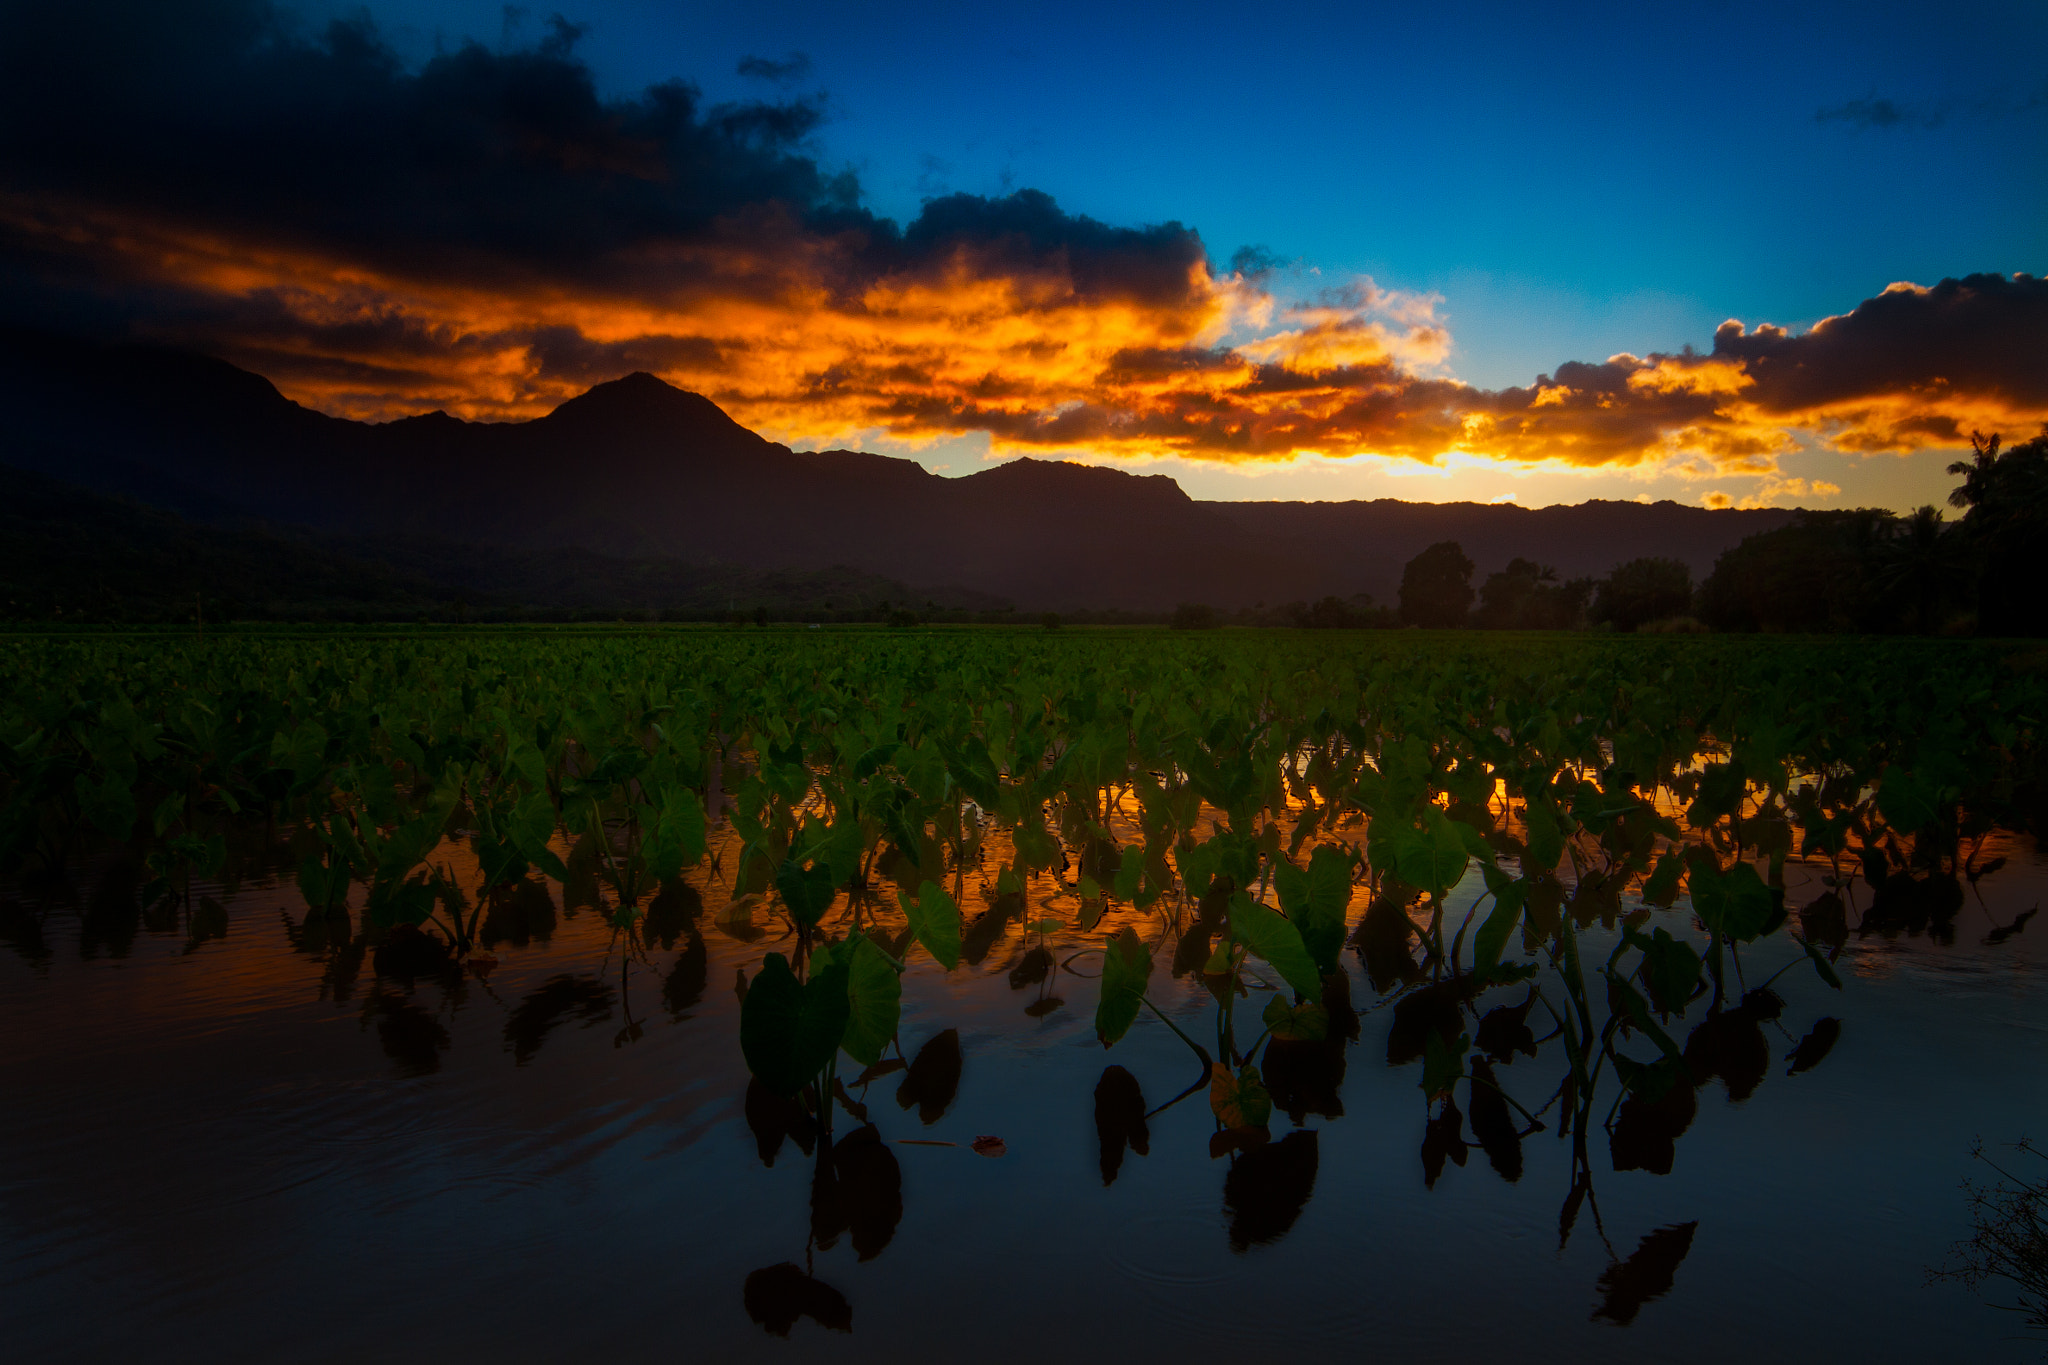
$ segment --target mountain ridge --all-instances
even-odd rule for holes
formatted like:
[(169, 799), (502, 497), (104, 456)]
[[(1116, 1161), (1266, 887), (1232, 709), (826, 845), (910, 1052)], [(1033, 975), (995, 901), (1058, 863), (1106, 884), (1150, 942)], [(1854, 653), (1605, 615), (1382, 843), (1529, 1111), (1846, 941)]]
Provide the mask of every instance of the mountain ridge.
[(615, 557), (803, 573), (842, 566), (905, 583), (943, 585), (1011, 600), (1027, 610), (1166, 610), (1183, 601), (1230, 608), (1364, 592), (1390, 603), (1406, 561), (1434, 540), (1458, 539), (1483, 574), (1524, 556), (1581, 577), (1647, 553), (1682, 558), (1700, 575), (1744, 536), (1787, 523), (1791, 510), (1733, 511), (1601, 501), (1537, 509), (1484, 503), (1216, 502), (1193, 499), (1171, 477), (1027, 457), (948, 479), (906, 459), (853, 450), (795, 451), (749, 430), (707, 398), (638, 371), (595, 386), (537, 419), (477, 423), (439, 412), (368, 424), (299, 406), (261, 376), (208, 356), (12, 333), (0, 337), (0, 405), (10, 430), (0, 461), (101, 493), (133, 498), (209, 524), (292, 525), (342, 537), (412, 536), (526, 552), (580, 549)]

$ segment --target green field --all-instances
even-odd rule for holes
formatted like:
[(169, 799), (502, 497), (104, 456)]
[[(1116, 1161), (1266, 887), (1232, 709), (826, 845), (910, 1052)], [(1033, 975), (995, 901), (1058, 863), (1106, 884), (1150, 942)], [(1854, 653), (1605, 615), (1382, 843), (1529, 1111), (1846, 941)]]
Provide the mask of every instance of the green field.
[[(1404, 998), (1425, 1093), (1442, 1094), (1462, 1075), (1483, 990), (1525, 980), (1566, 1041), (1568, 1105), (1582, 1134), (1604, 1069), (1646, 1105), (1666, 1094), (1683, 1063), (1667, 1025), (1699, 999), (1717, 1013), (1750, 991), (1740, 954), (1795, 920), (1812, 971), (1829, 984), (1858, 887), (1860, 928), (1943, 931), (1989, 862), (1995, 832), (2037, 829), (2044, 809), (2040, 733), (2048, 692), (2040, 651), (1951, 642), (1306, 633), (656, 630), (17, 636), (0, 645), (0, 854), (8, 880), (33, 891), (88, 865), (131, 868), (153, 920), (204, 938), (216, 893), (254, 876), (294, 881), (315, 921), (432, 970), (458, 971), (475, 954), (480, 918), (546, 879), (579, 889), (630, 946), (668, 895), (721, 893), (772, 908), (786, 934), (753, 978), (742, 1034), (750, 1068), (773, 1091), (828, 1096), (840, 1056), (871, 1067), (894, 1037), (899, 971), (920, 951), (949, 967), (990, 919), (1102, 953), (1096, 1030), (1111, 1045), (1140, 1014), (1166, 929), (1176, 930), (1174, 974), (1199, 968), (1218, 998), (1214, 1037), (1187, 1041), (1217, 1071), (1212, 1099), (1225, 1132), (1263, 1127), (1260, 1043), (1319, 1044), (1350, 1003), (1328, 998), (1356, 890), (1371, 902), (1354, 940), (1369, 963), (1392, 915), (1400, 959), (1371, 976)], [(1803, 908), (1785, 904), (1786, 860), (1826, 864), (1831, 892)], [(1684, 895), (1705, 934), (1703, 951), (1648, 922)], [(1605, 963), (1580, 959), (1576, 936), (1596, 923), (1625, 931)], [(10, 936), (31, 942), (51, 898), (10, 910)], [(1278, 991), (1255, 1018), (1237, 1004), (1249, 983)]]

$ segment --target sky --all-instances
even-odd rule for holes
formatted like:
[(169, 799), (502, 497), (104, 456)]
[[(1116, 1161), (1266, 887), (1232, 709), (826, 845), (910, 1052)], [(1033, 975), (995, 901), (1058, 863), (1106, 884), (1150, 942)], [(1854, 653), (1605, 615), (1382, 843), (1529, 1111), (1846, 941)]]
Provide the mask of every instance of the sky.
[(1558, 501), (1662, 497), (1706, 505), (1895, 506), (1941, 501), (1972, 430), (2031, 437), (2048, 414), (2048, 5), (1532, 5), (705, 5), (604, 0), (522, 10), (460, 0), (273, 6), (257, 0), (82, 0), (60, 7), (0, 0), (0, 318), (201, 347), (255, 369), (310, 406), (379, 420), (435, 408), (492, 420), (534, 416), (595, 382), (642, 368), (709, 395), (745, 424), (798, 446), (859, 445), (960, 475), (1022, 453), (1173, 474), (1196, 497)]

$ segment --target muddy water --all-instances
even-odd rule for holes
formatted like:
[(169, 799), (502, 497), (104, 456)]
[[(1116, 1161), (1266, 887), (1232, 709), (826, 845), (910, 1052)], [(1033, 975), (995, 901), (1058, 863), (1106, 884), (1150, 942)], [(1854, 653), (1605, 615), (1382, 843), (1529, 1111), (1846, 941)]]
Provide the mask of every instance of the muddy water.
[[(1107, 1066), (1125, 1068), (1150, 1111), (1201, 1078), (1190, 1049), (1149, 1014), (1107, 1055), (1095, 1038), (1087, 936), (1053, 934), (1048, 976), (1022, 923), (986, 926), (952, 974), (916, 953), (904, 982), (902, 1052), (927, 1062), (850, 1088), (874, 1132), (833, 1105), (840, 1155), (821, 1196), (818, 1163), (758, 1105), (750, 1124), (734, 982), (782, 942), (768, 907), (734, 913), (716, 883), (658, 910), (652, 947), (626, 952), (594, 909), (568, 910), (561, 887), (498, 922), (487, 976), (417, 975), (307, 927), (289, 885), (246, 884), (197, 926), (111, 928), (86, 885), (0, 961), (0, 1327), (13, 1360), (967, 1360), (1420, 1360), (2035, 1359), (2044, 1346), (2016, 1317), (1928, 1274), (1968, 1232), (1972, 1144), (2048, 1134), (2048, 929), (1987, 939), (2040, 899), (2048, 868), (2028, 844), (1963, 909), (1953, 942), (1851, 935), (1830, 991), (1780, 933), (1743, 961), (1751, 985), (1789, 963), (1760, 1081), (1707, 1080), (1664, 1174), (1618, 1165), (1596, 1139), (1593, 1189), (1559, 1243), (1572, 1162), (1553, 1129), (1487, 1150), (1467, 1124), (1427, 1162), (1419, 1067), (1387, 1063), (1396, 1012), (1351, 951), (1345, 965), (1360, 1027), (1328, 1089), (1292, 1118), (1282, 1104), (1263, 1152), (1215, 1157), (1205, 1090), (1150, 1116), (1142, 1152), (1104, 1140), (1096, 1096)], [(1213, 1001), (1196, 973), (1170, 980), (1171, 916), (1126, 916), (1161, 951), (1152, 996), (1193, 1037), (1213, 1036)], [(1535, 1110), (1564, 1070), (1554, 1042), (1497, 1068), (1503, 1087)], [(1840, 1039), (1820, 1064), (1788, 1076), (1793, 1048), (1824, 1017), (1840, 1020)], [(1076, 902), (1040, 880), (1031, 897), (1071, 923)], [(1792, 868), (1794, 905), (1818, 895), (1818, 869)], [(1699, 942), (1683, 903), (1654, 922)], [(1613, 941), (1594, 928), (1584, 947), (1598, 961)]]

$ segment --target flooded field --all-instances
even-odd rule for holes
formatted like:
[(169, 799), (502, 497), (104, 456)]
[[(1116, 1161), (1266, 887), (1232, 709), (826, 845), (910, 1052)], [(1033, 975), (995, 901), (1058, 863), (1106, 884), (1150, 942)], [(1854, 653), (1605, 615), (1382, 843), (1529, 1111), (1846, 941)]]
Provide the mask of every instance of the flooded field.
[[(1297, 694), (1241, 688), (1273, 662), (1169, 659), (1153, 674), (1259, 726), (1148, 729), (1145, 678), (1127, 671), (1121, 712), (1043, 679), (1103, 645), (1023, 641), (1007, 677), (1049, 717), (1036, 738), (979, 715), (989, 769), (937, 732), (828, 744), (856, 680), (780, 733), (718, 701), (695, 777), (703, 844), (658, 878), (663, 820), (606, 744), (555, 737), (530, 788), (518, 753), (447, 760), (471, 785), (443, 809), (429, 791), (431, 730), (391, 724), (388, 700), (361, 702), (421, 765), (383, 821), (339, 744), (292, 754), (304, 718), (281, 720), (252, 769), (279, 774), (271, 818), (169, 819), (142, 755), (133, 838), (81, 838), (56, 860), (20, 855), (0, 901), (0, 1229), (7, 1251), (0, 1319), (23, 1358), (343, 1361), (375, 1354), (490, 1359), (1089, 1359), (1706, 1360), (1726, 1357), (2027, 1360), (2044, 1350), (2009, 1280), (1957, 1281), (1982, 1222), (1965, 1191), (2030, 1169), (2011, 1145), (2048, 1120), (2048, 1000), (2037, 908), (2048, 869), (2025, 822), (2032, 743), (1885, 734), (1906, 712), (1881, 690), (1821, 766), (1785, 709), (1698, 729), (1640, 759), (1640, 726), (1580, 723), (1596, 671), (1537, 716), (1509, 713), (1566, 659), (1480, 659), (1500, 720), (1407, 745), (1455, 708), (1439, 699), (1473, 657), (1384, 659), (1397, 703), (1352, 680), (1360, 721), (1315, 719), (1336, 650), (1280, 661)], [(321, 832), (347, 813), (388, 848), (416, 809), (435, 823), (399, 876), (339, 861)], [(866, 703), (896, 716), (949, 644), (884, 643), (868, 663), (914, 685)], [(2033, 676), (1993, 659), (1983, 724), (2032, 726)], [(538, 789), (552, 798), (539, 843), (516, 844), (503, 813)], [(460, 699), (506, 742), (505, 706), (472, 681)], [(31, 754), (18, 690), (8, 743), (17, 798)], [(88, 726), (77, 751), (121, 771)]]

